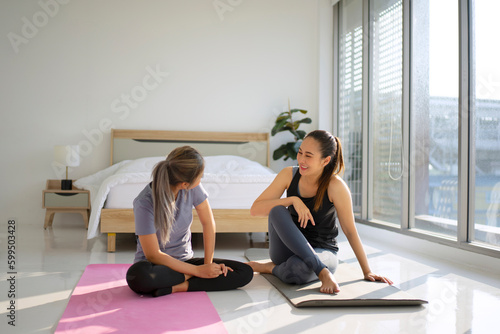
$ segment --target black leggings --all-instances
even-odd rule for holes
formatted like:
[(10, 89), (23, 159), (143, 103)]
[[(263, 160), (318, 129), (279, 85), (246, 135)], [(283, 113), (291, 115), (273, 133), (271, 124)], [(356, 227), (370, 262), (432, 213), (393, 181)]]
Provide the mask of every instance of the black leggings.
[[(127, 272), (126, 279), (129, 286), (133, 291), (139, 294), (152, 294), (153, 296), (160, 295), (158, 291), (168, 289), (185, 281), (185, 275), (181, 273), (177, 272), (166, 266), (154, 264), (146, 260), (142, 260), (132, 265)], [(221, 275), (215, 278), (207, 279), (194, 276), (188, 280), (188, 291), (218, 291), (235, 289), (243, 286), (249, 283), (253, 277), (253, 271), (251, 267), (244, 263), (236, 261), (221, 259), (214, 259), (213, 263), (223, 263), (234, 271), (228, 270), (227, 276)], [(204, 258), (192, 258), (184, 262), (196, 265), (204, 265)]]
[(338, 262), (336, 253), (327, 249), (317, 248), (313, 248), (299, 229), (295, 224), (287, 208), (280, 206), (276, 206), (269, 212), (269, 250), (271, 261), (276, 264), (272, 272), (276, 276), (286, 283), (295, 284), (303, 284), (317, 279), (320, 272), (326, 267), (330, 272), (334, 273)]

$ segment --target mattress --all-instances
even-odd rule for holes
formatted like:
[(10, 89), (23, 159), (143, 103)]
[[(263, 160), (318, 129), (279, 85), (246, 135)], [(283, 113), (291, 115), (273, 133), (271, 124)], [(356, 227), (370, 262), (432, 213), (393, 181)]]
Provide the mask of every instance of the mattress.
[[(257, 197), (266, 189), (269, 184), (265, 182), (247, 183), (226, 183), (204, 182), (202, 180), (202, 184), (209, 196), (209, 202), (212, 209), (249, 209)], [(132, 202), (148, 183), (133, 183), (131, 184), (119, 184), (110, 189), (105, 203), (104, 208), (109, 209), (117, 209), (132, 208)]]

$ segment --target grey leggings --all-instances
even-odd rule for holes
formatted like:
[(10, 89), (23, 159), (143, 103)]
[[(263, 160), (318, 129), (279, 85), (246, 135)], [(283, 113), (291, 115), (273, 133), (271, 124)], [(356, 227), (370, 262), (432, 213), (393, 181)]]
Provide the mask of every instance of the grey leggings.
[(272, 273), (286, 283), (297, 284), (302, 284), (316, 280), (320, 271), (326, 267), (330, 272), (334, 273), (336, 269), (338, 262), (336, 253), (331, 250), (319, 248), (313, 248), (295, 224), (287, 208), (281, 206), (277, 206), (272, 209), (269, 214), (269, 245), (270, 258), (275, 265)]

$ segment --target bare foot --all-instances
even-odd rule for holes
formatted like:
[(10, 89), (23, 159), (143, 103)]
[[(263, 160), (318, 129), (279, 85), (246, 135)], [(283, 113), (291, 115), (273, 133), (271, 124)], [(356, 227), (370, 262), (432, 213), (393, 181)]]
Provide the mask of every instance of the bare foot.
[(185, 280), (184, 282), (174, 286), (172, 286), (172, 293), (179, 292), (185, 292), (188, 290), (189, 284), (188, 280), (193, 277), (191, 276), (193, 275), (184, 274), (185, 278)]
[(187, 291), (189, 286), (189, 282), (188, 281), (184, 281), (184, 282), (174, 286), (172, 286), (172, 293), (181, 292), (185, 292)]
[(340, 291), (339, 286), (334, 277), (332, 273), (326, 268), (324, 268), (319, 274), (318, 278), (319, 278), (322, 283), (322, 285), (320, 289), (320, 292), (330, 294), (337, 293)]
[(276, 265), (272, 262), (267, 262), (263, 263), (252, 261), (251, 261), (247, 263), (253, 270), (255, 272), (263, 273), (268, 274), (272, 274), (272, 271), (273, 269)]

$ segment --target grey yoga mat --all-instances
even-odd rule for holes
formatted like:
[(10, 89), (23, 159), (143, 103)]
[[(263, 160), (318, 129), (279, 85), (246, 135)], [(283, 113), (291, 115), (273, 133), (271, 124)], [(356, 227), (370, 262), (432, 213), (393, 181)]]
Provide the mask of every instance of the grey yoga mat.
[[(340, 292), (337, 294), (326, 294), (319, 292), (321, 283), (316, 281), (302, 285), (293, 285), (285, 283), (273, 275), (267, 274), (262, 274), (266, 279), (288, 299), (290, 303), (297, 307), (320, 307), (327, 306), (331, 307), (340, 306), (413, 306), (427, 303), (427, 301), (417, 298), (393, 286), (380, 282), (369, 282), (361, 278), (359, 272), (349, 264), (340, 262), (338, 267), (335, 273), (335, 277), (340, 286)], [(246, 250), (245, 255), (250, 261), (269, 261), (268, 249), (263, 249), (251, 248)]]

